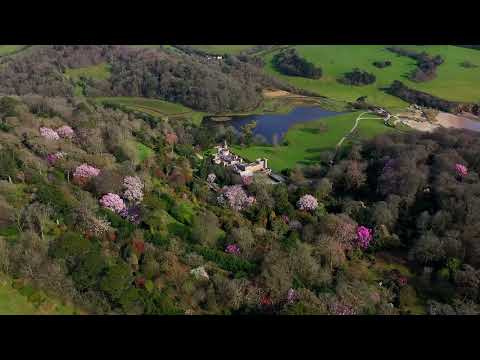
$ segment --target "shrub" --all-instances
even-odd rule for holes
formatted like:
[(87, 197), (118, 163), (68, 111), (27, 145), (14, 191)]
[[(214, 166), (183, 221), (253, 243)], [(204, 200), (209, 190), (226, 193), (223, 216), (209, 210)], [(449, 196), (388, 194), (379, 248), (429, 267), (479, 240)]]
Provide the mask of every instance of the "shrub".
[(375, 75), (361, 70), (357, 68), (353, 70), (353, 71), (345, 73), (344, 76), (340, 81), (341, 82), (348, 85), (356, 85), (354, 86), (368, 85), (373, 83), (377, 80), (376, 79)]
[(54, 241), (50, 250), (53, 257), (67, 259), (70, 263), (73, 262), (87, 254), (91, 250), (91, 245), (89, 241), (79, 233), (69, 231)]
[(113, 301), (118, 301), (124, 292), (127, 291), (129, 287), (131, 287), (133, 281), (133, 277), (129, 266), (125, 262), (119, 261), (117, 263), (109, 267), (106, 271), (105, 276), (101, 279), (100, 284), (100, 289), (108, 295)]
[(373, 62), (373, 65), (377, 67), (378, 68), (384, 68), (390, 66), (391, 66), (391, 61), (385, 60), (387, 61), (377, 61)]
[(233, 255), (227, 254), (223, 252), (217, 250), (195, 245), (194, 247), (194, 251), (203, 256), (205, 260), (211, 261), (217, 264), (221, 268), (228, 271), (235, 273), (239, 272), (243, 272), (251, 274), (257, 269), (256, 265), (250, 262)]

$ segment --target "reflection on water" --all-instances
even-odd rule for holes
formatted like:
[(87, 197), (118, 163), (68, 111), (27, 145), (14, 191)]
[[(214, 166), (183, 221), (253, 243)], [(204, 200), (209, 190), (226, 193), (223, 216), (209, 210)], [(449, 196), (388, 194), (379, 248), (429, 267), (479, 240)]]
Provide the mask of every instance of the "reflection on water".
[(257, 125), (253, 132), (254, 135), (260, 135), (264, 137), (268, 143), (273, 144), (275, 133), (278, 141), (280, 141), (291, 126), (298, 123), (302, 123), (317, 120), (323, 117), (331, 116), (341, 114), (338, 112), (328, 111), (318, 107), (309, 107), (303, 106), (294, 108), (292, 111), (286, 114), (264, 114), (258, 115), (238, 116), (232, 117), (232, 121), (228, 121), (228, 125), (232, 125), (235, 129), (240, 130), (242, 126), (253, 121), (256, 121)]

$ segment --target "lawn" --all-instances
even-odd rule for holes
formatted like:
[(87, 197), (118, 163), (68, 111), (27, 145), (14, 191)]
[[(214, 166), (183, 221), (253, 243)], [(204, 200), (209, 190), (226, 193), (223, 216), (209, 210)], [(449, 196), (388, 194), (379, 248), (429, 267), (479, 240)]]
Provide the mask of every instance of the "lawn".
[[(284, 140), (288, 142), (288, 146), (253, 146), (246, 148), (235, 147), (234, 151), (244, 158), (252, 161), (258, 158), (266, 157), (269, 161), (269, 167), (278, 172), (286, 168), (292, 168), (296, 165), (307, 165), (317, 163), (320, 159), (320, 153), (327, 150), (334, 150), (339, 140), (350, 131), (354, 124), (356, 119), (361, 112), (354, 112), (327, 117), (315, 121), (299, 124), (291, 128), (287, 133)], [(365, 119), (360, 121), (356, 133), (355, 138), (370, 138), (382, 133), (396, 130), (386, 127), (381, 119)]]
[[(271, 62), (275, 52), (265, 54), (266, 68), (267, 72), (283, 79), (295, 86), (306, 89), (331, 98), (339, 100), (353, 101), (361, 96), (368, 96), (367, 101), (382, 106), (389, 108), (401, 107), (407, 105), (403, 101), (396, 97), (387, 94), (381, 89), (388, 86), (395, 80), (399, 80), (409, 86), (449, 100), (468, 101), (480, 101), (480, 89), (477, 85), (480, 78), (480, 72), (477, 68), (467, 69), (460, 66), (461, 61), (468, 60), (480, 66), (480, 52), (476, 50), (450, 46), (401, 46), (427, 52), (432, 55), (441, 54), (446, 61), (438, 67), (438, 77), (432, 81), (421, 83), (412, 82), (406, 78), (416, 67), (416, 61), (390, 52), (382, 45), (304, 45), (295, 47), (300, 55), (323, 69), (323, 77), (317, 80), (298, 77), (292, 77), (279, 74), (273, 67)], [(338, 83), (336, 79), (356, 67), (365, 70), (374, 74), (377, 79), (374, 84), (365, 86), (351, 86)], [(372, 63), (377, 60), (392, 60), (392, 66), (381, 69), (376, 68)]]
[(109, 65), (106, 63), (99, 63), (101, 64), (85, 67), (68, 69), (64, 72), (67, 76), (74, 80), (79, 80), (80, 77), (91, 78), (97, 80), (105, 80), (109, 78), (111, 74)]
[(255, 45), (191, 45), (192, 47), (210, 54), (216, 54), (221, 55), (228, 54), (237, 55), (241, 52), (249, 49), (253, 47)]

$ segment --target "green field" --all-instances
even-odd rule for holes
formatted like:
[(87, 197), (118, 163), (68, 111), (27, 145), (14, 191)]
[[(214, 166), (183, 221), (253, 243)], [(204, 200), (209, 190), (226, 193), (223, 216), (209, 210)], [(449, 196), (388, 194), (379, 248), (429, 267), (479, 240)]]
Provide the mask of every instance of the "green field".
[(253, 47), (255, 45), (191, 45), (192, 47), (210, 54), (219, 54), (217, 55), (229, 54), (236, 55), (240, 53), (245, 50), (247, 50)]
[[(403, 46), (434, 55), (441, 54), (446, 61), (437, 68), (438, 77), (430, 82), (418, 83), (407, 80), (408, 75), (416, 68), (416, 61), (407, 57), (399, 56), (386, 50), (383, 45), (306, 45), (304, 46), (295, 46), (300, 55), (323, 69), (323, 77), (317, 80), (298, 77), (292, 77), (279, 74), (273, 67), (271, 61), (276, 52), (272, 52), (265, 55), (266, 71), (287, 81), (297, 87), (309, 90), (328, 97), (339, 100), (353, 101), (362, 96), (368, 96), (368, 102), (389, 108), (401, 107), (407, 105), (403, 101), (396, 97), (387, 94), (381, 89), (388, 86), (395, 80), (400, 80), (408, 86), (430, 93), (448, 100), (467, 101), (480, 101), (480, 89), (478, 85), (480, 78), (480, 72), (476, 69), (467, 69), (460, 66), (461, 62), (467, 60), (476, 64), (480, 65), (480, 52), (476, 50), (450, 46)], [(374, 84), (365, 86), (351, 86), (338, 83), (336, 79), (356, 67), (375, 74), (377, 80)], [(377, 60), (392, 60), (392, 66), (381, 69), (376, 68), (372, 63)]]
[(158, 99), (131, 97), (99, 97), (94, 99), (98, 103), (112, 103), (121, 105), (131, 110), (136, 111), (157, 117), (164, 117), (166, 116), (174, 118), (179, 117), (183, 117), (189, 119), (196, 124), (200, 124), (205, 113), (196, 111), (177, 103), (174, 103)]
[(55, 300), (49, 298), (44, 295), (39, 297), (39, 293), (34, 291), (30, 286), (26, 286), (20, 289), (17, 289), (12, 286), (12, 280), (3, 274), (0, 274), (0, 315), (67, 315), (78, 314), (82, 313), (76, 310), (72, 306), (64, 305)]
[(0, 45), (0, 56), (3, 56), (18, 52), (19, 51), (26, 47), (26, 45)]
[[(287, 133), (284, 139), (288, 142), (288, 146), (253, 146), (246, 148), (234, 147), (235, 153), (251, 161), (256, 159), (265, 157), (269, 159), (269, 167), (276, 171), (280, 171), (287, 168), (292, 168), (296, 165), (308, 165), (313, 164), (319, 161), (321, 152), (328, 150), (334, 150), (340, 139), (348, 133), (354, 125), (356, 119), (361, 112), (353, 112), (324, 118), (311, 122), (299, 124), (291, 128)], [(379, 119), (365, 119), (361, 120), (353, 136), (355, 138), (370, 138), (388, 131), (397, 131), (392, 128), (387, 127), (383, 124), (383, 120)]]
[(105, 80), (109, 78), (111, 74), (110, 73), (110, 69), (108, 63), (99, 63), (101, 64), (91, 66), (71, 69), (67, 69), (65, 72), (66, 76), (74, 80), (79, 80), (80, 77), (91, 78), (97, 80)]

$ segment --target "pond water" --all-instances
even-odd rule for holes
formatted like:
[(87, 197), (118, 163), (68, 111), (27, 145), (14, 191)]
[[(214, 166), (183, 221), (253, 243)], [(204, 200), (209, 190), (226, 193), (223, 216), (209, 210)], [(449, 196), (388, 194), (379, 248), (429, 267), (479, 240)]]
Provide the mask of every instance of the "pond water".
[(296, 124), (317, 120), (321, 118), (341, 114), (338, 112), (330, 111), (314, 106), (301, 106), (293, 108), (288, 114), (267, 114), (240, 116), (234, 116), (230, 121), (223, 123), (226, 125), (231, 125), (237, 130), (241, 130), (241, 127), (255, 120), (257, 124), (253, 132), (254, 135), (262, 135), (268, 143), (272, 144), (276, 133), (278, 142), (280, 142), (290, 127)]

